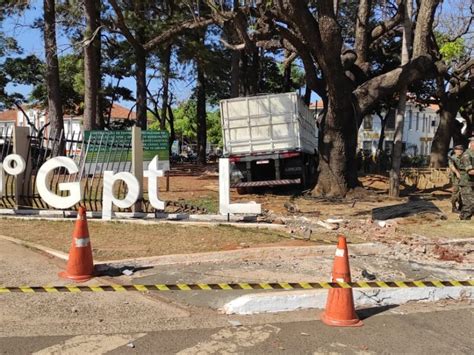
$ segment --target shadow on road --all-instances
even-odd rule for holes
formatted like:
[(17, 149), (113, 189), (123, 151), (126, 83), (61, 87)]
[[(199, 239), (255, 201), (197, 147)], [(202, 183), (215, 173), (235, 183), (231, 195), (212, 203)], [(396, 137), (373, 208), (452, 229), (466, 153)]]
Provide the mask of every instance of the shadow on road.
[(359, 319), (363, 320), (376, 315), (382, 313), (391, 309), (399, 307), (399, 305), (387, 305), (385, 306), (380, 306), (363, 309), (357, 310), (356, 312), (359, 318)]

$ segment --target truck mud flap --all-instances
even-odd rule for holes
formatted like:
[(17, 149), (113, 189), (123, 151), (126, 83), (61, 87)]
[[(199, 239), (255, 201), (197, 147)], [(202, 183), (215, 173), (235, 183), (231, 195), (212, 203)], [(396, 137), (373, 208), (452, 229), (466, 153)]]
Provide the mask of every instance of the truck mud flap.
[(275, 186), (288, 185), (295, 184), (299, 184), (301, 183), (301, 179), (297, 178), (299, 179), (292, 179), (272, 180), (262, 181), (242, 182), (231, 184), (232, 189), (233, 188), (250, 187), (254, 187)]

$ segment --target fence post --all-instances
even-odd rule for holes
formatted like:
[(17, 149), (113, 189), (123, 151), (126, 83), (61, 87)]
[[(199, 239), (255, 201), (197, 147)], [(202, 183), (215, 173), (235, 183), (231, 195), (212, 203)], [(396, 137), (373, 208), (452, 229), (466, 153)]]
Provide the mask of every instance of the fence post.
[(141, 136), (141, 128), (136, 126), (132, 127), (132, 173), (137, 179), (139, 183), (139, 194), (137, 202), (132, 207), (132, 212), (142, 212), (143, 200), (143, 146)]
[(29, 153), (30, 146), (28, 137), (30, 130), (28, 127), (16, 127), (15, 125), (13, 132), (13, 153), (21, 156), (25, 160), (26, 166), (25, 171), (15, 177), (15, 183), (14, 187), (15, 193), (15, 208), (18, 209), (26, 206), (30, 206), (29, 199), (24, 197), (24, 192), (28, 190), (28, 186), (31, 182), (31, 173), (32, 169), (31, 162), (31, 157)]

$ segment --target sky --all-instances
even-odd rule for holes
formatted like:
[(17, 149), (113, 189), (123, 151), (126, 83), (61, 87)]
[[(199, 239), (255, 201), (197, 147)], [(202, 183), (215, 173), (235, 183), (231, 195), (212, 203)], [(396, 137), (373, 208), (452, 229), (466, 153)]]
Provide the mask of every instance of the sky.
[[(7, 36), (15, 38), (20, 46), (23, 50), (22, 56), (33, 54), (44, 60), (44, 44), (41, 30), (31, 27), (32, 23), (37, 19), (42, 17), (42, 6), (41, 1), (33, 0), (31, 8), (27, 10), (20, 16), (11, 17), (6, 19), (2, 25), (1, 29)], [(189, 83), (175, 80), (172, 84), (173, 86), (172, 91), (178, 102), (185, 100), (191, 96), (192, 87)], [(70, 41), (59, 28), (57, 31), (57, 44), (59, 56), (73, 53)], [(31, 86), (21, 85), (14, 86), (10, 84), (6, 90), (10, 92), (18, 92), (27, 97), (31, 91)], [(132, 76), (121, 81), (121, 85), (127, 87), (134, 93), (136, 84)], [(123, 101), (119, 103), (128, 108), (133, 106), (135, 102), (127, 101)], [(158, 91), (158, 82), (151, 83), (151, 92)]]
[[(16, 38), (19, 44), (23, 49), (23, 55), (34, 54), (40, 58), (44, 58), (44, 52), (42, 35), (40, 29), (31, 28), (32, 23), (38, 18), (42, 17), (42, 2), (37, 0), (32, 0), (30, 9), (24, 12), (22, 16), (16, 16), (6, 19), (2, 25), (2, 31), (8, 36)], [(191, 94), (194, 83), (190, 83), (182, 81), (174, 81), (172, 91), (176, 96), (177, 102), (186, 100)], [(57, 34), (58, 52), (59, 56), (73, 52), (69, 39), (59, 30)], [(11, 91), (21, 92), (26, 98), (32, 89), (28, 86), (15, 86), (9, 85), (6, 90)], [(128, 88), (135, 93), (135, 79), (131, 77), (123, 80), (122, 85)], [(443, 11), (449, 12), (456, 11), (452, 6), (452, 3), (460, 0), (448, 0), (443, 3)], [(150, 85), (153, 93), (158, 89), (159, 85), (156, 81)], [(130, 109), (134, 104), (134, 102), (119, 102), (123, 105)], [(311, 101), (318, 99), (314, 94)]]

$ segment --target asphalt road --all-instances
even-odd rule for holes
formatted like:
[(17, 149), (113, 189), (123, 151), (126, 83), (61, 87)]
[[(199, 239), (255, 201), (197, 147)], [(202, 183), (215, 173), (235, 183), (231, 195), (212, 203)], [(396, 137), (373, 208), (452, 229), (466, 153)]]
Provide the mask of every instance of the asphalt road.
[[(266, 322), (246, 325), (255, 316), (242, 319), (242, 325), (211, 328), (180, 329), (144, 332), (117, 333), (85, 334), (62, 336), (6, 337), (0, 339), (0, 354), (19, 354), (36, 353), (40, 354), (61, 353), (73, 354), (96, 353), (125, 354), (229, 354), (233, 353), (258, 354), (304, 354), (327, 353), (359, 354), (368, 353), (429, 354), (472, 354), (474, 347), (474, 328), (473, 307), (430, 311), (429, 307), (422, 312), (412, 312), (402, 309), (376, 310), (360, 313), (365, 323), (363, 328), (329, 328), (317, 320), (291, 321), (292, 313), (287, 314), (286, 321)], [(384, 312), (375, 315), (379, 310)]]
[[(291, 354), (337, 353), (464, 354), (474, 353), (474, 306), (464, 302), (451, 302), (436, 304), (418, 303), (389, 308), (378, 308), (359, 312), (359, 316), (364, 319), (365, 326), (361, 328), (330, 328), (319, 322), (320, 311), (315, 310), (245, 316), (234, 316), (221, 314), (204, 303), (199, 304), (153, 294), (129, 293), (98, 293), (42, 293), (32, 294), (22, 293), (0, 294), (0, 354), (94, 354), (103, 353), (126, 354), (228, 354), (237, 353), (260, 354), (286, 353)], [(58, 280), (57, 273), (64, 268), (64, 263), (26, 248), (0, 240), (0, 285), (56, 285), (66, 281)], [(91, 283), (102, 283), (97, 278)]]

